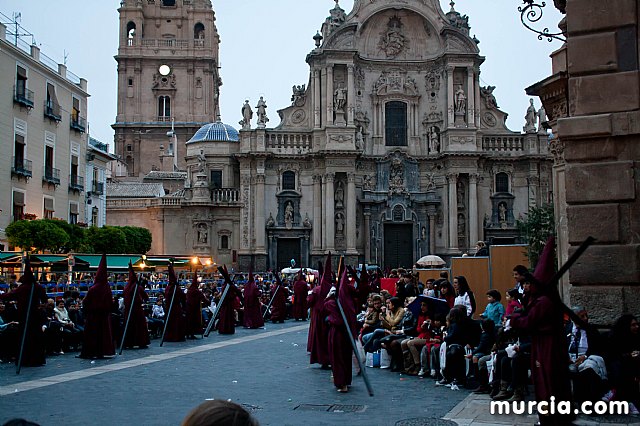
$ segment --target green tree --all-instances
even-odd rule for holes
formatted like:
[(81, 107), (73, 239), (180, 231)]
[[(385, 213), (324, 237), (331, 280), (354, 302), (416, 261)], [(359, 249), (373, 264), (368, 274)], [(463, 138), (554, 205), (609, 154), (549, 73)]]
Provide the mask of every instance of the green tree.
[(25, 250), (30, 250), (34, 245), (34, 241), (30, 225), (32, 221), (26, 220), (19, 220), (9, 224), (5, 230), (10, 246), (19, 247)]
[(118, 227), (109, 226), (105, 226), (100, 228), (95, 227), (90, 228), (87, 232), (87, 237), (89, 245), (92, 247), (94, 253), (106, 253), (121, 254), (127, 252), (127, 242), (125, 233)]
[(45, 219), (45, 221), (63, 230), (68, 236), (69, 240), (60, 250), (61, 252), (66, 253), (70, 251), (81, 252), (86, 252), (88, 248), (86, 237), (86, 230), (78, 225), (70, 224), (65, 221), (53, 219)]
[(120, 228), (125, 234), (127, 242), (127, 252), (135, 254), (144, 254), (150, 250), (152, 241), (152, 235), (147, 229), (139, 227), (125, 226)]
[(533, 269), (537, 263), (538, 258), (549, 236), (556, 235), (554, 214), (554, 210), (552, 204), (548, 204), (540, 207), (531, 207), (525, 217), (516, 221), (516, 225), (520, 235), (524, 238), (527, 245), (527, 255)]

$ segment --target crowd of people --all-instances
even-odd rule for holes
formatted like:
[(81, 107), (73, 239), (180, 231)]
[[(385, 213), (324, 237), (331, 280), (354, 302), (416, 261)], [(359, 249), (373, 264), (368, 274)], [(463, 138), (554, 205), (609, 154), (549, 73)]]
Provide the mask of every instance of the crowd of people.
[[(420, 282), (412, 271), (393, 270), (386, 276), (398, 277), (394, 295), (380, 288), (381, 270), (370, 276), (364, 267), (359, 274), (351, 268), (340, 267), (337, 276), (333, 272), (329, 254), (317, 286), (312, 286), (301, 272), (290, 281), (275, 275), (273, 282), (258, 280), (249, 272), (247, 279), (231, 279), (225, 267), (220, 269), (225, 281), (221, 288), (201, 283), (195, 273), (187, 289), (182, 289), (170, 265), (168, 286), (151, 301), (145, 289), (148, 284), (131, 270), (122, 297), (113, 293), (107, 280), (106, 257), (101, 263), (94, 283), (82, 298), (79, 292), (71, 292), (57, 299), (49, 298), (43, 287), (36, 284), (28, 264), (18, 286), (0, 296), (0, 357), (3, 362), (19, 360), (25, 321), (29, 320), (21, 360), (23, 366), (45, 365), (46, 357), (78, 350), (78, 357), (91, 359), (113, 356), (121, 343), (124, 348), (147, 348), (151, 338), (162, 338), (162, 342), (177, 342), (203, 335), (209, 324), (221, 334), (234, 334), (236, 325), (252, 329), (263, 327), (265, 320), (281, 323), (288, 319), (310, 322), (307, 346), (311, 363), (331, 371), (337, 392), (349, 392), (355, 354), (380, 354), (389, 370), (424, 379), (432, 378), (437, 386), (473, 388), (475, 393), (488, 393), (494, 401), (521, 401), (525, 399), (529, 382), (534, 384), (536, 400), (572, 400), (577, 402), (605, 400), (628, 401), (631, 414), (637, 414), (640, 401), (640, 328), (637, 318), (629, 314), (622, 315), (609, 333), (602, 333), (590, 324), (587, 309), (575, 306), (572, 313), (565, 312), (555, 287), (551, 282), (552, 262), (544, 252), (534, 272), (521, 265), (513, 268), (514, 287), (502, 294), (496, 290), (486, 291), (486, 308), (479, 314), (472, 284), (463, 276), (450, 277), (443, 271), (439, 279)], [(543, 424), (567, 424), (561, 416), (540, 417)]]

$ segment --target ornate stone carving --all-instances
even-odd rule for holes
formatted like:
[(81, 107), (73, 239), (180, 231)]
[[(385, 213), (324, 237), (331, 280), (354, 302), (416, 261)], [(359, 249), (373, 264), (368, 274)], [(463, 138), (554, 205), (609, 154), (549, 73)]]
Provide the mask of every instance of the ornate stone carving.
[(375, 190), (376, 184), (376, 177), (369, 174), (365, 174), (363, 178), (363, 190), (366, 190), (371, 191)]
[(491, 110), (492, 109), (497, 109), (499, 108), (495, 97), (492, 92), (495, 90), (495, 86), (489, 86), (485, 86), (480, 88), (480, 96), (484, 99), (486, 108)]
[(534, 105), (534, 100), (530, 98), (530, 104), (527, 110), (525, 117), (526, 124), (523, 128), (524, 133), (536, 133), (536, 116), (537, 112)]
[(403, 25), (400, 18), (396, 16), (392, 16), (389, 20), (387, 27), (380, 35), (380, 40), (377, 47), (386, 54), (387, 58), (395, 58), (408, 47), (408, 41), (405, 36), (402, 29)]
[(404, 164), (402, 160), (398, 157), (392, 159), (390, 167), (389, 178), (389, 194), (403, 194), (407, 191), (405, 186), (404, 177)]
[(405, 70), (393, 70), (389, 71), (383, 71), (382, 73), (374, 85), (373, 90), (377, 95), (398, 94), (403, 94), (409, 96), (417, 96), (419, 93), (417, 85), (414, 79), (410, 76), (408, 76)]
[(339, 143), (344, 143), (349, 142), (353, 140), (354, 136), (349, 135), (345, 135), (339, 134), (341, 135), (332, 135), (328, 138), (330, 138), (330, 140), (335, 141)]
[(497, 124), (497, 119), (495, 115), (493, 113), (489, 112), (485, 112), (482, 117), (482, 122), (486, 127), (490, 127), (491, 128), (496, 126)]
[(294, 124), (300, 124), (304, 122), (306, 118), (306, 114), (304, 109), (300, 108), (301, 109), (297, 109), (292, 113), (291, 118), (291, 122)]
[(253, 112), (249, 104), (249, 100), (245, 100), (245, 102), (241, 109), (242, 118), (239, 122), (239, 123), (242, 127), (243, 130), (249, 130), (251, 127), (250, 120), (251, 120), (253, 116)]
[(564, 164), (564, 151), (565, 145), (563, 141), (556, 137), (551, 140), (549, 147), (549, 150), (554, 157), (554, 164)]
[(269, 120), (266, 114), (266, 111), (267, 105), (263, 98), (263, 96), (261, 96), (256, 106), (257, 113), (258, 119), (258, 127), (260, 127), (264, 128)]
[(203, 223), (199, 223), (197, 226), (197, 242), (202, 245), (207, 244), (208, 240), (208, 228), (207, 224)]
[(294, 85), (292, 89), (293, 93), (291, 98), (292, 106), (301, 107), (305, 105), (306, 101), (306, 85), (305, 84), (301, 85)]
[(274, 227), (275, 225), (275, 221), (273, 217), (271, 211), (268, 219), (266, 223), (266, 227)]
[(308, 213), (306, 213), (305, 216), (305, 218), (303, 222), (303, 226), (306, 228), (310, 228), (312, 227), (312, 223), (308, 215)]
[(426, 176), (427, 181), (426, 184), (426, 190), (427, 192), (436, 190), (435, 178), (435, 174), (433, 173), (427, 173)]
[(338, 208), (343, 208), (344, 206), (344, 190), (342, 181), (338, 181), (335, 186), (334, 199), (335, 207)]

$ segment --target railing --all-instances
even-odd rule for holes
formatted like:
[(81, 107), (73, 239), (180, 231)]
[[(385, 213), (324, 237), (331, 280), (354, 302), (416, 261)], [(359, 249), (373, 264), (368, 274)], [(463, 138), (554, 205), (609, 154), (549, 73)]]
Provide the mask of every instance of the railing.
[(158, 122), (169, 122), (171, 121), (171, 117), (167, 116), (158, 116)]
[(68, 70), (66, 72), (66, 76), (67, 80), (77, 85), (80, 85), (80, 77)]
[(212, 190), (212, 199), (214, 203), (235, 203), (239, 201), (239, 190), (230, 188), (221, 188)]
[(312, 135), (307, 133), (287, 133), (271, 132), (266, 135), (266, 147), (273, 149), (288, 149), (293, 148), (308, 149), (312, 149)]
[(107, 198), (106, 203), (107, 209), (122, 208), (128, 209), (131, 208), (145, 208), (151, 206), (152, 199), (111, 199)]
[(69, 189), (72, 190), (83, 191), (84, 189), (84, 177), (72, 174), (71, 174), (69, 178)]
[(11, 173), (15, 175), (24, 177), (28, 178), (32, 177), (32, 161), (21, 158), (13, 157)]
[(482, 147), (484, 151), (497, 152), (519, 152), (524, 151), (524, 138), (521, 136), (485, 136), (482, 140)]
[(51, 184), (58, 185), (60, 184), (60, 170), (49, 166), (44, 166), (43, 171), (43, 181)]
[(34, 95), (33, 91), (29, 90), (22, 86), (17, 86), (17, 84), (14, 88), (14, 102), (22, 105), (28, 108), (33, 108), (34, 104)]
[(93, 181), (92, 184), (91, 189), (91, 193), (95, 195), (103, 195), (104, 193), (104, 184), (103, 182), (99, 182)]
[(148, 48), (173, 49), (202, 48), (206, 47), (206, 39), (191, 39), (193, 40), (185, 39), (148, 39), (126, 38), (126, 47), (135, 47), (140, 46)]
[(44, 105), (44, 117), (54, 120), (58, 122), (62, 119), (60, 111), (60, 105), (52, 100), (45, 100)]
[(167, 206), (180, 206), (182, 198), (180, 197), (162, 197), (156, 200), (158, 205)]
[(41, 52), (39, 56), (39, 60), (40, 62), (41, 63), (57, 73), (59, 71), (58, 64), (56, 61)]
[(71, 129), (79, 131), (80, 133), (84, 133), (86, 129), (86, 119), (82, 117), (77, 114), (71, 113), (70, 116), (70, 127)]

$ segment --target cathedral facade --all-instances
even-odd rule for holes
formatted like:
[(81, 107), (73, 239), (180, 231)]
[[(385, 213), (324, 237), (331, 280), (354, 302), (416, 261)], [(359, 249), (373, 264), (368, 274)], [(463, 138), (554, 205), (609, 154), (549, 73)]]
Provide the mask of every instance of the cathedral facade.
[[(550, 202), (552, 158), (549, 154), (545, 114), (531, 105), (527, 111), (523, 132), (512, 132), (505, 126), (506, 114), (500, 110), (491, 86), (481, 87), (479, 78), (482, 61), (476, 40), (469, 36), (468, 18), (452, 9), (445, 14), (438, 0), (356, 1), (349, 15), (336, 3), (315, 39), (316, 47), (306, 58), (310, 71), (308, 84), (293, 87), (291, 105), (278, 111), (280, 124), (270, 128), (267, 103), (262, 97), (255, 105), (244, 102), (239, 131), (214, 117), (176, 151), (185, 155), (172, 170), (148, 175), (137, 174), (141, 197), (124, 196), (121, 189), (109, 191), (108, 216), (109, 224), (146, 226), (153, 232), (153, 253), (197, 253), (246, 270), (252, 261), (256, 270), (288, 266), (292, 258), (301, 266), (314, 266), (328, 252), (344, 254), (348, 262), (410, 267), (419, 258), (430, 253), (448, 257), (472, 251), (479, 239), (498, 244), (517, 241), (516, 219), (534, 206)], [(165, 196), (148, 197), (147, 188), (182, 176), (184, 184), (179, 190), (172, 186)], [(217, 110), (217, 87), (214, 83), (211, 92), (212, 113)], [(128, 128), (127, 136), (140, 137), (141, 129)], [(193, 96), (192, 86), (183, 88), (187, 99)], [(126, 79), (121, 80), (120, 95), (127, 90)], [(176, 98), (184, 96), (176, 79)], [(147, 158), (159, 157), (157, 148)]]

